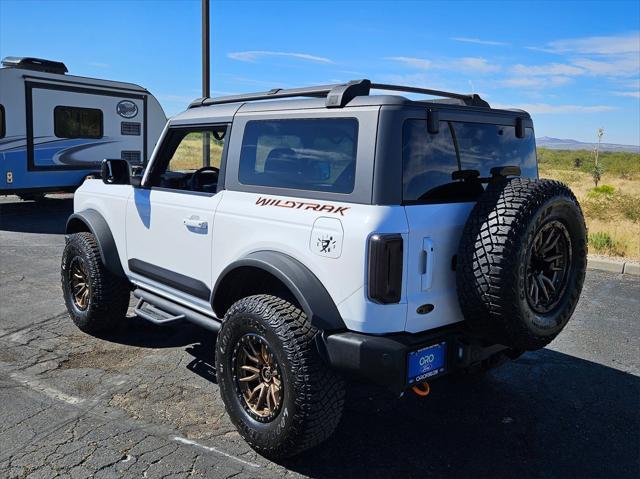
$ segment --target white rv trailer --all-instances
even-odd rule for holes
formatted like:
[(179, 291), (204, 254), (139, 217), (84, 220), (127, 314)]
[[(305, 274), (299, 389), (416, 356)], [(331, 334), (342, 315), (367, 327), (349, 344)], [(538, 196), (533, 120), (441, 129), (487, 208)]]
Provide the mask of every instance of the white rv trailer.
[(134, 84), (68, 75), (64, 63), (33, 58), (6, 57), (0, 69), (0, 195), (17, 195), (24, 199), (38, 199), (48, 192), (74, 191), (86, 177), (99, 171), (101, 161), (106, 158), (126, 159), (132, 166), (145, 166), (166, 122), (164, 111), (155, 97), (144, 88)]

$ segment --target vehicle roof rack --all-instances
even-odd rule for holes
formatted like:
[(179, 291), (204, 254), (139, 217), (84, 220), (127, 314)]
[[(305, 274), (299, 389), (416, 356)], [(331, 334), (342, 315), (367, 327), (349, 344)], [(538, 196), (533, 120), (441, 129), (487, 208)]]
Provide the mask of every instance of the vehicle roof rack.
[(68, 70), (64, 63), (56, 61), (30, 57), (5, 57), (2, 61), (2, 66), (8, 68), (14, 68), (32, 70), (57, 74), (64, 74), (68, 72)]
[(371, 89), (413, 93), (423, 94), (448, 98), (457, 100), (463, 104), (469, 106), (489, 107), (489, 104), (476, 94), (462, 94), (430, 89), (407, 86), (377, 83), (373, 83), (366, 79), (361, 79), (342, 84), (334, 84), (286, 89), (273, 89), (268, 91), (212, 98), (208, 97), (195, 99), (188, 108), (242, 102), (299, 97), (326, 98), (326, 108), (341, 108), (354, 98), (358, 96), (368, 96)]

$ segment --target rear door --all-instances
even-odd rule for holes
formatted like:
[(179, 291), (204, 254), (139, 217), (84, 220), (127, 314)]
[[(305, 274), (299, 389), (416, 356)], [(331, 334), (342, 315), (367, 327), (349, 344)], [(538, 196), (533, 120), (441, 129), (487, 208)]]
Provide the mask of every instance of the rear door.
[(146, 95), (90, 86), (84, 87), (46, 83), (38, 81), (26, 81), (25, 85), (27, 93), (27, 116), (28, 160), (29, 170), (62, 169), (96, 169), (104, 158), (122, 158), (135, 165), (142, 163), (145, 157), (145, 143), (146, 131), (144, 122), (146, 103)]
[(526, 138), (518, 139), (515, 135), (515, 118), (503, 120), (506, 125), (481, 123), (461, 120), (459, 113), (454, 121), (440, 121), (438, 133), (428, 133), (426, 119), (407, 119), (403, 126), (403, 199), (409, 227), (407, 293), (408, 309), (406, 331), (416, 332), (462, 321), (463, 317), (458, 303), (455, 268), (458, 245), (467, 218), (484, 187), (479, 181), (454, 179), (451, 175), (457, 171), (475, 170), (480, 177), (488, 177), (492, 167), (510, 165), (519, 166), (524, 177), (537, 177), (535, 146), (532, 128), (526, 128)]

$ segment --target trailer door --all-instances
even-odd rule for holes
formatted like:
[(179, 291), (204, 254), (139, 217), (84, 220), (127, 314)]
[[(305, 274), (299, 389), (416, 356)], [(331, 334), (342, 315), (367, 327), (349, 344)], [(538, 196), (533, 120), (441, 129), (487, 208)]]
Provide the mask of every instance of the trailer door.
[(105, 158), (118, 158), (127, 160), (133, 165), (141, 165), (146, 158), (146, 95), (103, 89), (31, 82), (26, 82), (27, 98), (27, 120), (28, 160), (29, 170), (70, 169), (95, 170)]

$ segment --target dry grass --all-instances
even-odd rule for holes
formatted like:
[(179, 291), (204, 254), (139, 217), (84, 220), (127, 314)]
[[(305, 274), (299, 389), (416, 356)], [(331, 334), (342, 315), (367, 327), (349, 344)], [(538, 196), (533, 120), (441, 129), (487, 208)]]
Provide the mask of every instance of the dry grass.
[(594, 181), (588, 173), (569, 169), (552, 169), (541, 163), (540, 168), (540, 177), (557, 179), (568, 184), (579, 200), (584, 212), (591, 241), (589, 247), (590, 252), (634, 259), (640, 259), (640, 177), (634, 175), (604, 174), (599, 184), (613, 186), (613, 191), (606, 187), (594, 191)]
[[(182, 141), (174, 154), (169, 166), (169, 170), (176, 171), (195, 170), (203, 166), (203, 156), (202, 135), (199, 133), (189, 133)], [(210, 142), (210, 162), (211, 166), (219, 167), (222, 153), (222, 146), (216, 143), (212, 138)]]

